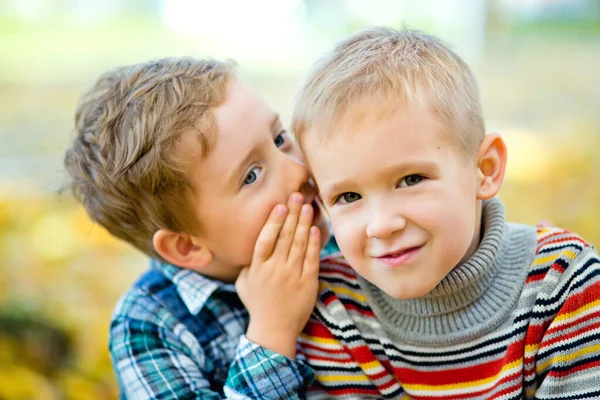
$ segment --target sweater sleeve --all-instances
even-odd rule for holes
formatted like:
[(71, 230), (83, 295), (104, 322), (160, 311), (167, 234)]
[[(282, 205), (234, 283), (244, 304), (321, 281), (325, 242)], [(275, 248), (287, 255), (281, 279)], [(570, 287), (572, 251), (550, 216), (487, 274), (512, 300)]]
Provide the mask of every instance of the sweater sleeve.
[[(551, 310), (554, 306), (557, 310), (554, 318), (543, 335), (535, 362), (537, 382), (534, 399), (555, 399), (562, 398), (577, 399), (600, 398), (600, 375), (598, 371), (600, 367), (600, 261), (597, 253), (591, 245), (586, 244), (570, 265), (564, 271), (559, 278), (554, 291), (544, 300), (546, 309)], [(563, 267), (555, 263), (555, 268)]]

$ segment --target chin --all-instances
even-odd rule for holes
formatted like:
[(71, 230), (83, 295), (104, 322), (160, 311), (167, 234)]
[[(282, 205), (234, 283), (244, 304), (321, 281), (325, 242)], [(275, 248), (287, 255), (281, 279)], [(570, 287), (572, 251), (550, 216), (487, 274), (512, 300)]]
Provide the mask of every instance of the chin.
[(395, 288), (393, 288), (397, 290), (382, 290), (391, 297), (397, 300), (410, 300), (422, 297), (429, 293), (433, 288), (430, 289), (426, 288), (420, 288), (410, 287), (409, 290), (398, 290)]

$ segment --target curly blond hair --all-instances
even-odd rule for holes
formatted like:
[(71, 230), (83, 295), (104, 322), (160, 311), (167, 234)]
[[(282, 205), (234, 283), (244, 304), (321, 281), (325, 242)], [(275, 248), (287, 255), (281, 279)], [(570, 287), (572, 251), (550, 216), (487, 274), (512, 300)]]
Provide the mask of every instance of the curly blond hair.
[(473, 75), (466, 63), (438, 38), (418, 31), (404, 29), (400, 30), (384, 27), (371, 27), (358, 32), (343, 40), (331, 51), (322, 56), (314, 65), (296, 98), (292, 118), (292, 129), (302, 147), (307, 136), (321, 140), (336, 134), (336, 124), (346, 122), (345, 117), (360, 118), (367, 112), (376, 112), (381, 116), (410, 101), (422, 101), (444, 125), (446, 131), (465, 153), (472, 154), (477, 151), (485, 134), (485, 129), (477, 84)]
[(226, 82), (233, 73), (235, 63), (228, 61), (204, 60), (188, 58), (167, 58), (159, 60), (116, 68), (102, 75), (91, 89), (81, 97), (75, 115), (76, 137), (65, 155), (64, 164), (71, 179), (70, 186), (75, 196), (83, 205), (91, 219), (105, 228), (113, 235), (130, 243), (151, 257), (160, 258), (152, 244), (153, 233), (162, 228), (177, 232), (194, 233), (200, 230), (189, 197), (196, 192), (185, 173), (187, 160), (176, 151), (184, 134), (195, 134), (200, 145), (200, 157), (206, 156), (214, 140), (214, 127), (209, 108), (219, 106), (224, 100)]

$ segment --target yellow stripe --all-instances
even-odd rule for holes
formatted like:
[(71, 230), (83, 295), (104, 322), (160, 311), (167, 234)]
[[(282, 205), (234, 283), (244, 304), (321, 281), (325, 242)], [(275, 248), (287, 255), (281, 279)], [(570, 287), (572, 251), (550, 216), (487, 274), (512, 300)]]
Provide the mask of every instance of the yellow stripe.
[(370, 362), (369, 362), (361, 364), (360, 365), (363, 370), (366, 369), (374, 369), (375, 367), (379, 367), (384, 368), (380, 365), (382, 364), (378, 361), (372, 361)]
[(522, 364), (523, 359), (521, 358), (503, 366), (503, 368), (494, 376), (488, 378), (482, 379), (475, 381), (470, 381), (458, 383), (441, 385), (408, 384), (402, 384), (403, 388), (418, 391), (444, 391), (456, 389), (473, 388), (478, 386), (482, 386), (498, 380), (499, 376), (507, 370), (514, 368)]
[(557, 259), (562, 256), (566, 256), (568, 258), (572, 260), (576, 257), (576, 254), (571, 250), (565, 249), (558, 254), (554, 254), (543, 257), (538, 257), (534, 260), (533, 265), (535, 266), (546, 263), (551, 262)]
[(365, 296), (361, 294), (351, 290), (345, 287), (339, 286), (329, 285), (330, 288), (337, 294), (344, 294), (348, 296), (352, 297), (361, 302), (366, 302), (366, 298)]
[(596, 344), (598, 345), (589, 346), (572, 353), (563, 355), (557, 355), (552, 358), (543, 364), (539, 364), (536, 368), (536, 372), (539, 374), (547, 369), (551, 365), (557, 363), (561, 363), (568, 362), (583, 355), (588, 355), (586, 354), (594, 353), (600, 351), (600, 344)]
[(600, 305), (600, 299), (595, 301), (594, 301), (585, 305), (574, 311), (567, 313), (561, 314), (554, 318), (554, 321), (561, 321), (569, 319), (575, 319), (581, 314), (588, 311), (592, 308), (596, 307)]
[(365, 375), (355, 375), (351, 376), (345, 375), (319, 375), (317, 378), (318, 381), (324, 382), (328, 382), (351, 381), (367, 381), (370, 379)]
[(320, 344), (336, 344), (341, 346), (339, 342), (335, 339), (324, 338), (320, 337), (312, 336), (305, 333), (301, 333), (301, 337), (310, 341), (319, 343)]
[(538, 350), (540, 345), (537, 343), (533, 344), (527, 345), (525, 347), (525, 354), (532, 353), (536, 353)]

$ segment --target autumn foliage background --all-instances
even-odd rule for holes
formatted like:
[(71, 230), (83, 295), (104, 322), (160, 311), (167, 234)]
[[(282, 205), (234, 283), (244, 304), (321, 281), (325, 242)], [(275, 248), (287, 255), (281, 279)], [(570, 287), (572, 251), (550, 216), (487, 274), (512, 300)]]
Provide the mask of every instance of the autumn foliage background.
[[(73, 113), (79, 96), (101, 72), (112, 66), (172, 55), (209, 55), (238, 59), (241, 73), (288, 119), (294, 92), (311, 60), (334, 41), (365, 25), (391, 23), (387, 8), (397, 3), (382, 0), (379, 12), (363, 18), (343, 0), (333, 2), (291, 1), (290, 13), (303, 12), (300, 35), (310, 37), (303, 47), (292, 43), (282, 51), (264, 47), (280, 34), (275, 26), (246, 43), (243, 38), (255, 25), (245, 19), (236, 20), (240, 30), (192, 33), (170, 28), (164, 19), (165, 1), (91, 1), (98, 9), (73, 11), (75, 2), (42, 0), (0, 2), (0, 399), (117, 399), (117, 389), (107, 351), (107, 331), (114, 303), (146, 266), (145, 258), (89, 221), (84, 211), (61, 189), (67, 182), (62, 170), (62, 157), (73, 135)], [(527, 18), (505, 5), (516, 1), (481, 1), (486, 6), (481, 27), (473, 31), (456, 17), (446, 24), (424, 12), (416, 13), (406, 1), (406, 19), (397, 9), (396, 26), (408, 18), (409, 26), (445, 36), (470, 61), (479, 80), (488, 129), (502, 132), (509, 146), (508, 173), (501, 193), (510, 220), (533, 224), (542, 219), (575, 231), (600, 246), (600, 31), (600, 10), (595, 1), (573, 1), (581, 7), (547, 17), (543, 5), (552, 2), (537, 1), (541, 16)], [(479, 0), (443, 0), (466, 8)], [(233, 33), (232, 39), (216, 43), (217, 36)], [(264, 13), (259, 10), (246, 18), (258, 18)], [(261, 8), (269, 1), (250, 2)], [(22, 11), (23, 3), (34, 11)], [(335, 20), (321, 15), (340, 16)]]

